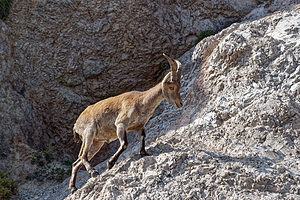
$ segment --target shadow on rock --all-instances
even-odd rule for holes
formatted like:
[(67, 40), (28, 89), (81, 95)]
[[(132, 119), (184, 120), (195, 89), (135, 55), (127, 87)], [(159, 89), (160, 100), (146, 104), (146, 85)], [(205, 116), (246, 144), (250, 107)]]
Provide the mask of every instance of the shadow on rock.
[(277, 162), (279, 158), (281, 160), (283, 159), (283, 155), (281, 152), (276, 155), (279, 156), (273, 159), (272, 159), (265, 157), (261, 157), (257, 155), (253, 156), (238, 157), (232, 156), (224, 155), (214, 152), (207, 151), (205, 150), (200, 150), (203, 152), (218, 160), (219, 163), (234, 162), (239, 162), (243, 164), (243, 165), (250, 166), (257, 169), (258, 171), (266, 173), (267, 171), (268, 173), (268, 169), (273, 169), (272, 165), (276, 164), (276, 160)]

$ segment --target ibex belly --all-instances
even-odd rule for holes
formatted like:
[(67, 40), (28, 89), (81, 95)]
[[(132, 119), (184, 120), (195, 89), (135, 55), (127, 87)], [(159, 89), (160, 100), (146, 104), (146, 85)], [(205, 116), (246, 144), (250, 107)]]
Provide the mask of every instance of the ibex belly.
[(97, 131), (96, 132), (95, 139), (99, 141), (103, 141), (109, 143), (117, 139), (118, 139), (116, 132), (116, 128), (114, 124), (115, 123), (106, 123), (108, 124), (103, 123), (101, 124), (97, 123), (96, 128)]
[(141, 115), (134, 118), (132, 122), (128, 125), (128, 127), (127, 131), (138, 131), (143, 128), (144, 128), (144, 127), (149, 120), (150, 117), (149, 116), (145, 114), (141, 114)]

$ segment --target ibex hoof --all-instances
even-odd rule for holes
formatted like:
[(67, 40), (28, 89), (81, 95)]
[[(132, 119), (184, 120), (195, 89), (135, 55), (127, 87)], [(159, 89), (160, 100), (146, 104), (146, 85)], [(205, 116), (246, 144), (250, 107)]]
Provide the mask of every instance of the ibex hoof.
[(98, 171), (94, 170), (90, 173), (91, 177), (93, 177), (93, 178), (99, 175)]
[(114, 163), (108, 161), (107, 164), (107, 168), (110, 169), (114, 166)]
[(71, 194), (74, 194), (77, 190), (77, 188), (75, 187), (73, 187), (69, 190), (71, 190)]

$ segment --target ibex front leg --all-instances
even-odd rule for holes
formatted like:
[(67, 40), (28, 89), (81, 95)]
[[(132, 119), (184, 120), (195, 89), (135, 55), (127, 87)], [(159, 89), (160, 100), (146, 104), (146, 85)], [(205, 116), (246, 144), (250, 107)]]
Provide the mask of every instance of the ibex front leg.
[(121, 154), (127, 147), (128, 143), (126, 133), (126, 129), (124, 124), (123, 123), (121, 124), (117, 124), (117, 135), (120, 142), (120, 146), (118, 150), (117, 151), (107, 163), (108, 169), (111, 169), (114, 165), (115, 163), (118, 159)]
[(148, 154), (145, 150), (145, 136), (146, 138), (145, 130), (143, 127), (142, 129), (138, 131), (138, 133), (140, 141), (140, 150), (139, 152), (142, 157), (144, 156), (148, 156)]

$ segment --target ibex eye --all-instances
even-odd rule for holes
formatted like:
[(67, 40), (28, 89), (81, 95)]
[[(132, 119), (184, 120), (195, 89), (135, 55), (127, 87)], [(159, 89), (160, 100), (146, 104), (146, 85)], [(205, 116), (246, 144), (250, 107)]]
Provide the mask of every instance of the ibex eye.
[(170, 90), (174, 90), (174, 87), (170, 86), (172, 87), (169, 87)]

